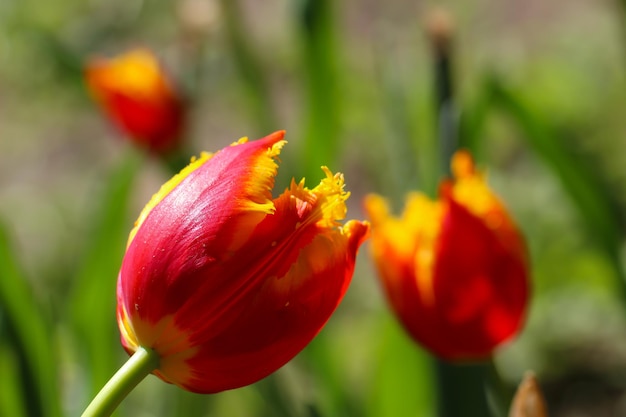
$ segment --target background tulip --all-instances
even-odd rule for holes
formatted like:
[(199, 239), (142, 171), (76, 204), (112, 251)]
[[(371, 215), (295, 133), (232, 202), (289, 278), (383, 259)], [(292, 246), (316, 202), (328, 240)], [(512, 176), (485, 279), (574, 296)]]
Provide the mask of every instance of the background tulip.
[(271, 195), (277, 168), (276, 159), (284, 143), (282, 131), (257, 141), (248, 142), (244, 139), (212, 155), (204, 154), (162, 187), (145, 208), (131, 233), (118, 280), (118, 321), (124, 346), (130, 354), (140, 347), (154, 350), (160, 358), (157, 376), (187, 390), (205, 393), (221, 391), (253, 383), (278, 369), (304, 348), (321, 329), (342, 299), (352, 276), (357, 249), (368, 233), (368, 224), (352, 220), (342, 226), (338, 223), (346, 214), (345, 202), (349, 194), (343, 190), (343, 177), (324, 168), (326, 176), (316, 188), (307, 189), (303, 181), (295, 183), (275, 200)]
[(445, 359), (479, 359), (489, 356), (496, 347), (516, 334), (523, 322), (529, 295), (528, 269), (523, 239), (503, 206), (486, 185), (481, 174), (475, 171), (470, 155), (459, 151), (453, 158), (452, 169), (456, 180), (443, 182), (440, 189), (440, 200), (434, 201), (419, 193), (409, 194), (403, 216), (399, 218), (390, 217), (386, 203), (380, 196), (371, 195), (366, 198), (365, 207), (372, 220), (372, 254), (391, 305), (410, 334), (420, 343), (436, 355)]
[(173, 82), (151, 51), (143, 49), (136, 49), (110, 59), (102, 58), (91, 59), (87, 64), (85, 74), (87, 86), (96, 100), (115, 124), (136, 144), (158, 154), (168, 153), (179, 145), (184, 124), (185, 108), (180, 92), (176, 90)]

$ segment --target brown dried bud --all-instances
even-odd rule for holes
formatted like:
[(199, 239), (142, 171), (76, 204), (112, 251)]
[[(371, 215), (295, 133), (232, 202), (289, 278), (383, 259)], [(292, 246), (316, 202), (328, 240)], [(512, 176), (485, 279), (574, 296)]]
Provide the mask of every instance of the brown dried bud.
[(435, 51), (439, 53), (445, 54), (449, 51), (454, 33), (454, 21), (449, 11), (443, 8), (435, 8), (429, 12), (426, 18), (426, 33)]
[(548, 417), (546, 403), (536, 378), (533, 372), (528, 371), (521, 382), (513, 399), (509, 414), (509, 417)]

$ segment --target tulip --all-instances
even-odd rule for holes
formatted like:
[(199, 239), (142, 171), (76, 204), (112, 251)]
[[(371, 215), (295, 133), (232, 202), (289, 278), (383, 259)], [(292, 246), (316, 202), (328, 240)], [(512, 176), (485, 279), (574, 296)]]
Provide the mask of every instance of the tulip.
[(390, 215), (388, 203), (379, 195), (368, 195), (365, 200), (365, 209), (372, 222), (371, 252), (390, 305), (409, 334), (419, 343), (438, 357), (447, 360), (479, 360), (488, 358), (495, 348), (518, 333), (524, 321), (529, 295), (528, 265), (524, 240), (504, 206), (488, 187), (482, 174), (476, 171), (470, 154), (460, 150), (453, 156), (452, 169), (454, 179), (441, 182), (438, 200), (434, 201), (416, 191), (408, 195), (403, 215), (397, 218)]
[(180, 142), (184, 123), (185, 109), (182, 98), (156, 57), (149, 50), (137, 49), (110, 59), (97, 57), (88, 61), (85, 71), (86, 84), (92, 95), (111, 119), (135, 144), (156, 154), (166, 154), (177, 148)]
[(245, 138), (213, 154), (203, 154), (164, 185), (145, 207), (131, 232), (118, 279), (117, 296), (118, 300), (117, 315), (123, 346), (130, 355), (141, 348), (156, 352), (160, 361), (154, 373), (163, 380), (193, 392), (213, 393), (254, 383), (280, 368), (305, 347), (322, 328), (342, 299), (352, 277), (357, 250), (369, 233), (369, 224), (353, 220), (340, 224), (346, 213), (344, 181), (342, 174), (333, 174), (324, 166), (325, 178), (313, 189), (306, 188), (303, 181), (294, 182), (278, 197), (272, 198), (278, 155), (284, 144), (282, 131), (249, 143)]

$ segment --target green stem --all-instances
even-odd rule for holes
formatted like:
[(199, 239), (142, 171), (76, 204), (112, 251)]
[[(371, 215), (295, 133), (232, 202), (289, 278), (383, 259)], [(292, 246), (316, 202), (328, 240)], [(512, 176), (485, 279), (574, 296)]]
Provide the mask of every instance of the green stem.
[(432, 42), (433, 59), (435, 80), (436, 107), (438, 135), (441, 161), (442, 164), (441, 169), (445, 176), (449, 176), (450, 160), (459, 147), (458, 126), (458, 112), (455, 100), (455, 92), (453, 78), (453, 72), (452, 33), (450, 27), (444, 31), (440, 29), (431, 34)]
[(316, 178), (319, 174), (321, 165), (325, 165), (333, 169), (337, 161), (337, 155), (340, 149), (340, 120), (341, 108), (340, 97), (338, 93), (337, 52), (337, 44), (334, 14), (334, 2), (330, 0), (300, 0), (299, 19), (302, 36), (303, 65), (306, 83), (304, 87), (307, 100), (307, 116), (301, 160), (305, 167), (304, 178)]
[(118, 371), (107, 383), (96, 396), (83, 413), (81, 417), (101, 417), (110, 416), (125, 397), (149, 374), (159, 366), (159, 355), (153, 350), (140, 347)]
[(508, 415), (512, 399), (515, 394), (515, 389), (509, 386), (503, 379), (492, 357), (486, 365), (485, 382), (485, 387), (490, 408), (493, 415), (503, 417)]
[(439, 411), (438, 415), (441, 417), (458, 417), (462, 416), (481, 417), (487, 417), (492, 416), (487, 402), (485, 381), (488, 365), (483, 363), (465, 364), (457, 364), (438, 360), (437, 363), (437, 370), (439, 390)]

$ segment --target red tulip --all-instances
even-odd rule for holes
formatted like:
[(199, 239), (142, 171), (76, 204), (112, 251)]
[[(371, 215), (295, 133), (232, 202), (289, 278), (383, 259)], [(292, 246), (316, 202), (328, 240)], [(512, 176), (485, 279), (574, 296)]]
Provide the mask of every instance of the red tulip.
[(489, 356), (497, 346), (516, 335), (524, 321), (529, 295), (529, 283), (526, 251), (523, 238), (502, 204), (487, 186), (482, 175), (475, 171), (471, 156), (465, 152), (459, 152), (453, 157), (452, 168), (455, 180), (442, 182), (438, 201), (433, 201), (421, 194), (413, 193), (408, 196), (404, 213), (399, 219), (390, 216), (385, 200), (373, 194), (365, 199), (365, 207), (372, 222), (372, 236), (371, 251), (390, 304), (406, 329), (414, 339), (439, 357), (450, 360), (481, 359)]
[(155, 56), (149, 50), (137, 49), (111, 59), (96, 58), (89, 61), (85, 70), (86, 83), (93, 96), (116, 125), (136, 144), (157, 154), (163, 154), (173, 150), (179, 145), (184, 122), (185, 110), (182, 98)]
[(277, 198), (271, 199), (277, 167), (276, 159), (283, 145), (283, 132), (277, 132), (258, 141), (248, 142), (244, 139), (212, 155), (204, 154), (164, 185), (144, 209), (131, 233), (118, 280), (118, 321), (123, 345), (129, 354), (140, 346), (157, 351), (161, 364), (155, 373), (162, 379), (193, 392), (210, 393), (248, 385), (274, 372), (304, 348), (321, 329), (340, 302), (352, 277), (357, 250), (368, 234), (369, 224), (353, 220), (342, 226), (338, 221), (345, 217), (348, 193), (343, 190), (343, 176), (324, 169), (326, 176), (317, 187), (308, 190), (302, 182), (294, 183)]

